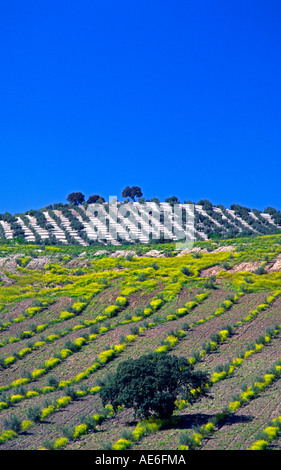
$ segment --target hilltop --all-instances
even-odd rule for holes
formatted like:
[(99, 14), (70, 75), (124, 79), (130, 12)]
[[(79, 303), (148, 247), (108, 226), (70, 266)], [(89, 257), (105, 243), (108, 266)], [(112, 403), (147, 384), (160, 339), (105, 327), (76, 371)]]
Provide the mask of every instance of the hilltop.
[[(118, 246), (48, 246), (32, 244), (5, 243), (0, 246), (0, 362), (1, 372), (0, 395), (0, 450), (60, 449), (65, 450), (138, 450), (239, 449), (258, 448), (281, 449), (280, 427), (281, 417), (280, 399), (281, 357), (280, 343), (281, 273), (281, 234), (271, 235), (218, 240), (196, 241), (189, 253), (175, 251), (174, 243), (151, 246), (139, 243), (136, 247)], [(103, 405), (99, 393), (108, 374), (115, 372), (119, 363), (151, 352), (158, 354), (173, 354), (187, 359), (194, 370), (207, 372), (210, 378), (208, 384), (209, 396), (204, 396), (199, 388), (191, 391), (195, 402), (191, 405), (185, 396), (178, 396), (173, 415), (169, 420), (160, 417), (138, 420), (131, 409), (120, 407), (115, 412), (110, 403)]]
[[(118, 245), (127, 244), (175, 242), (179, 236), (175, 231), (175, 225), (173, 219), (173, 209), (178, 198), (169, 198), (163, 203), (159, 201), (153, 203), (155, 209), (154, 213), (148, 213), (146, 222), (142, 217), (144, 213), (146, 201), (141, 199), (130, 203), (135, 212), (134, 220), (131, 220), (129, 211), (121, 211), (127, 201), (117, 203), (118, 212), (115, 219), (109, 211), (109, 203), (105, 202), (103, 198), (99, 198), (99, 212), (96, 211), (96, 204), (81, 203), (55, 204), (39, 210), (35, 209), (13, 215), (9, 213), (0, 214), (0, 238), (7, 241), (16, 239), (21, 242), (52, 245), (62, 244), (87, 246), (94, 245)], [(214, 206), (206, 199), (197, 204), (192, 203), (193, 211), (191, 223), (193, 227), (192, 234), (192, 240), (226, 239), (248, 236), (266, 235), (279, 233), (281, 229), (281, 213), (273, 208), (268, 208), (263, 212), (234, 204), (228, 209), (221, 205)], [(184, 204), (178, 204), (182, 212), (182, 227), (186, 228), (188, 217)], [(165, 226), (165, 216), (171, 221), (171, 228)], [(116, 236), (112, 235), (112, 228)]]

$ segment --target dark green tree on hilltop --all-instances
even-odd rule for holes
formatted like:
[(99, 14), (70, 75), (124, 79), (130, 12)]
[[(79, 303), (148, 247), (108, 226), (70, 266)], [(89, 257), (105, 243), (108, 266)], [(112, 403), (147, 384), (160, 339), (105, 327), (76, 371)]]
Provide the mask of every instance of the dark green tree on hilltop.
[(80, 192), (73, 192), (68, 195), (67, 200), (68, 201), (73, 204), (78, 206), (78, 205), (83, 203), (85, 199), (85, 196)]
[(122, 197), (127, 198), (131, 198), (134, 202), (136, 197), (140, 198), (143, 194), (141, 188), (137, 186), (133, 186), (131, 187), (127, 186), (123, 191), (122, 193)]
[(104, 203), (105, 201), (105, 199), (101, 196), (96, 194), (96, 195), (89, 196), (88, 200), (87, 201), (88, 204), (99, 203)]
[(172, 205), (179, 204), (180, 204), (180, 201), (177, 196), (172, 196), (167, 198), (166, 197), (165, 202), (170, 204)]

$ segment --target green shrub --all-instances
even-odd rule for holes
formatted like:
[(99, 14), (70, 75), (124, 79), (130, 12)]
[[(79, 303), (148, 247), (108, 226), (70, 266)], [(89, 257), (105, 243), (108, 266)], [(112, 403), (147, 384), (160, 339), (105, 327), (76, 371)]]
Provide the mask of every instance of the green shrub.
[(4, 421), (4, 427), (5, 429), (14, 431), (15, 433), (19, 433), (22, 429), (21, 422), (20, 418), (14, 414), (13, 414), (6, 419)]
[(35, 422), (40, 422), (41, 418), (41, 408), (38, 406), (28, 407), (27, 415), (28, 419), (29, 419)]

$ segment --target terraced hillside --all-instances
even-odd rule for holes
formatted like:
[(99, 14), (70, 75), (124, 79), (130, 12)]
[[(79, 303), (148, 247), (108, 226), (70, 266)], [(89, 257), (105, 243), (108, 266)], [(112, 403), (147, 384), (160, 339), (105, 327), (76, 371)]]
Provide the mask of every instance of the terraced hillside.
[[(165, 241), (174, 242), (178, 240), (179, 236), (175, 229), (173, 218), (173, 206), (168, 203), (153, 203), (153, 210), (151, 214), (146, 211), (144, 203), (136, 202), (130, 203), (135, 212), (134, 219), (130, 220), (129, 214), (124, 209), (124, 203), (119, 202), (114, 209), (109, 209), (109, 203), (98, 204), (100, 210), (96, 211), (97, 205), (89, 204), (78, 206), (71, 204), (57, 204), (41, 210), (33, 210), (13, 215), (9, 213), (0, 214), (0, 239), (11, 240), (17, 238), (21, 238), (28, 242), (53, 245), (64, 244), (88, 246), (94, 244), (111, 245), (119, 245), (125, 242), (130, 244), (149, 243), (153, 240), (161, 238)], [(183, 213), (182, 222), (182, 228), (186, 231), (186, 222), (190, 221), (192, 228), (191, 239), (196, 240), (206, 240), (214, 237), (219, 238), (231, 238), (239, 236), (252, 236), (274, 234), (281, 230), (281, 213), (273, 208), (273, 213), (263, 212), (233, 204), (230, 210), (221, 205), (214, 206), (208, 201), (200, 201), (201, 204), (192, 204), (192, 220), (187, 208), (189, 205), (178, 204)], [(167, 229), (166, 219), (170, 221), (171, 229)], [(111, 227), (117, 236), (113, 236)]]
[[(281, 449), (281, 341), (281, 235), (267, 236), (216, 241), (198, 241), (190, 252), (175, 252), (173, 244), (152, 245), (138, 245), (134, 252), (123, 247), (65, 246), (49, 246), (7, 243), (0, 246), (0, 368), (0, 450), (31, 450), (44, 449), (67, 450), (101, 450), (105, 449), (152, 450), (227, 449)], [(193, 390), (194, 401), (193, 405), (179, 396), (171, 419), (153, 418), (137, 421), (131, 408), (121, 407), (115, 412), (110, 404), (103, 406), (100, 395), (104, 378), (124, 360), (138, 358), (150, 352), (186, 357), (195, 369), (209, 372), (208, 396), (203, 396), (200, 389)]]

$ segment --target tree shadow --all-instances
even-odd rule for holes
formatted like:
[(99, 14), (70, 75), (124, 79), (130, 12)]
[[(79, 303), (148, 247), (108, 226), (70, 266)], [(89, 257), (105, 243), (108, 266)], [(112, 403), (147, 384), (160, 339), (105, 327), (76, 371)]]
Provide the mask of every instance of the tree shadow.
[(252, 421), (254, 418), (254, 416), (250, 416), (242, 415), (238, 416), (234, 414), (229, 414), (231, 415), (227, 416), (222, 424), (227, 426), (238, 423), (242, 423), (244, 422), (246, 423)]
[[(163, 422), (162, 429), (189, 429), (194, 427), (198, 427), (204, 425), (211, 420), (215, 420), (217, 416), (217, 413), (213, 414), (207, 413), (191, 413), (189, 414), (175, 415)], [(218, 422), (218, 427), (225, 426), (230, 426), (236, 423), (246, 423), (252, 421), (254, 417), (245, 415), (237, 416), (234, 414), (230, 414), (224, 418), (221, 422), (222, 423)], [(136, 420), (126, 420), (126, 425), (130, 427), (135, 427), (139, 421)]]
[[(171, 428), (175, 427), (178, 429), (187, 429), (195, 427), (204, 425), (211, 420), (216, 419), (217, 415), (218, 414), (196, 413), (194, 414), (187, 414), (179, 415), (176, 423), (171, 422), (169, 426)], [(225, 417), (221, 423), (218, 423), (218, 426), (226, 425), (229, 426), (236, 423), (240, 423), (252, 421), (254, 419), (253, 417), (244, 415), (240, 416), (236, 416), (232, 414)]]

